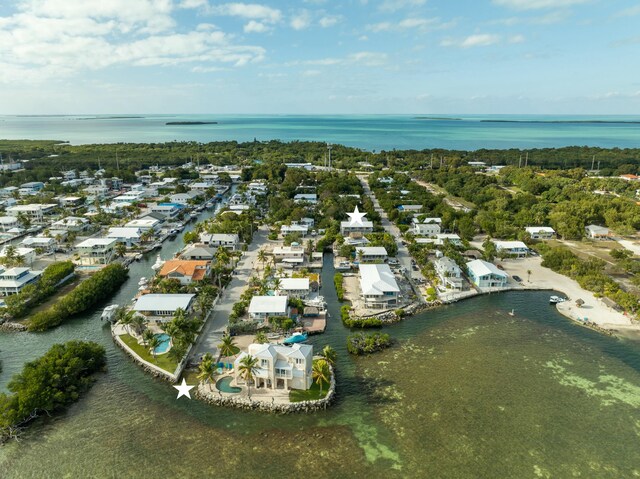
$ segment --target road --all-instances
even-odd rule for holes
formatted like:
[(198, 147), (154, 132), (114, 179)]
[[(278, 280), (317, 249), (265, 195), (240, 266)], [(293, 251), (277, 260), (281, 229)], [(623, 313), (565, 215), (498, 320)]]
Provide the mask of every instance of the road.
[[(401, 243), (402, 235), (399, 229), (388, 218), (387, 214), (381, 207), (375, 195), (371, 190), (366, 176), (358, 176), (363, 186), (366, 195), (368, 195), (372, 201), (375, 209), (381, 216), (381, 224), (385, 230), (395, 238), (398, 246), (398, 251), (396, 256), (401, 266), (403, 266), (407, 272), (408, 277), (419, 280), (420, 281), (425, 279), (420, 271), (414, 271), (412, 267), (412, 258), (406, 246)], [(414, 291), (419, 290), (413, 283)]]
[(228, 320), (234, 304), (240, 300), (240, 296), (247, 287), (249, 279), (256, 271), (254, 267), (258, 252), (267, 241), (268, 231), (266, 227), (261, 227), (255, 234), (252, 242), (237, 265), (231, 281), (223, 291), (221, 296), (209, 317), (190, 354), (190, 359), (197, 359), (206, 352), (212, 353), (217, 358), (219, 344), (228, 324)]

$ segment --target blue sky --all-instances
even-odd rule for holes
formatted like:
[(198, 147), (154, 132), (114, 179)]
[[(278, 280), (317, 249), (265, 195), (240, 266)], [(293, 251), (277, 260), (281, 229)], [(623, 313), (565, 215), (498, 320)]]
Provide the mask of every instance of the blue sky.
[(611, 0), (307, 0), (246, 3), (205, 0), (21, 0), (0, 3), (0, 114), (123, 113), (510, 113), (640, 114), (640, 1)]

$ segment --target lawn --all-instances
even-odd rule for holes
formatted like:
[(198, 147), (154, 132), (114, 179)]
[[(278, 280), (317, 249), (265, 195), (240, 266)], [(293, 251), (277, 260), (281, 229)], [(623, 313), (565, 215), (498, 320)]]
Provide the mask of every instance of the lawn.
[(321, 399), (325, 397), (327, 393), (329, 388), (329, 384), (323, 384), (323, 389), (321, 394), (320, 392), (320, 388), (318, 384), (314, 382), (309, 390), (291, 390), (289, 396), (290, 402), (298, 402)]
[(144, 360), (161, 368), (171, 373), (174, 373), (177, 367), (177, 362), (169, 358), (167, 354), (159, 355), (154, 359), (148, 349), (142, 345), (138, 344), (137, 340), (129, 334), (125, 334), (119, 336), (134, 352)]

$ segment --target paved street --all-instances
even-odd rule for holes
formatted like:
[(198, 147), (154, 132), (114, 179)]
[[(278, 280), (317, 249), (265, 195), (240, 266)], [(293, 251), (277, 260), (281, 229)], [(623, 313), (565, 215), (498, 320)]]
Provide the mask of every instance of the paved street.
[(228, 319), (234, 304), (239, 300), (242, 293), (246, 288), (249, 279), (256, 270), (254, 266), (256, 262), (257, 253), (267, 241), (268, 231), (267, 227), (261, 227), (255, 234), (252, 242), (235, 269), (235, 274), (227, 287), (223, 290), (222, 295), (209, 317), (195, 345), (191, 350), (190, 357), (196, 359), (208, 351), (217, 357), (218, 351), (218, 345), (228, 323)]
[[(381, 215), (381, 224), (385, 230), (389, 233), (396, 239), (398, 250), (396, 257), (401, 265), (406, 269), (408, 277), (413, 279), (424, 280), (424, 277), (420, 271), (414, 271), (412, 267), (412, 258), (407, 248), (407, 247), (401, 243), (402, 235), (398, 228), (389, 220), (385, 211), (381, 208), (377, 199), (369, 186), (367, 176), (359, 176), (365, 192), (371, 199), (374, 205), (375, 210)], [(418, 289), (414, 286), (414, 290)]]

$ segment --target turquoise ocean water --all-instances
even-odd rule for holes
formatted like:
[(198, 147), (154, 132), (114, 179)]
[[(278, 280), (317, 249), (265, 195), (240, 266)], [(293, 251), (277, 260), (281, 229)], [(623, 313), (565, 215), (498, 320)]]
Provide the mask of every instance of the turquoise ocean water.
[[(415, 149), (438, 148), (469, 150), (484, 148), (515, 148), (524, 149), (567, 146), (640, 147), (640, 116), (582, 116), (448, 115), (444, 117), (439, 115), (225, 115), (156, 115), (0, 116), (0, 139), (54, 139), (68, 141), (74, 144), (98, 143), (188, 141), (208, 142), (226, 140), (249, 141), (255, 140), (314, 141), (337, 143), (369, 150)], [(165, 125), (177, 121), (219, 122), (216, 124), (192, 125)]]

